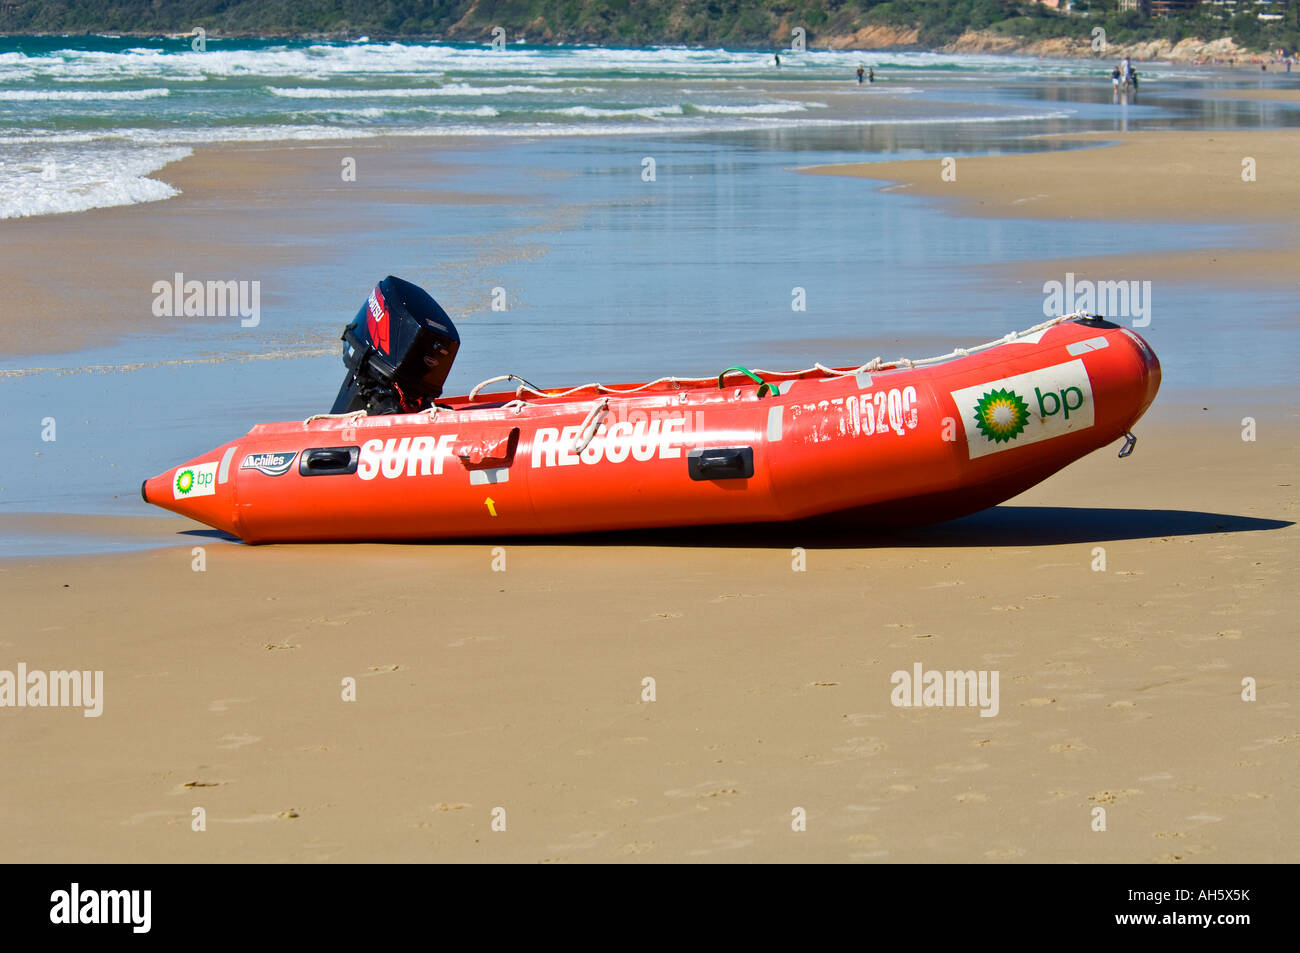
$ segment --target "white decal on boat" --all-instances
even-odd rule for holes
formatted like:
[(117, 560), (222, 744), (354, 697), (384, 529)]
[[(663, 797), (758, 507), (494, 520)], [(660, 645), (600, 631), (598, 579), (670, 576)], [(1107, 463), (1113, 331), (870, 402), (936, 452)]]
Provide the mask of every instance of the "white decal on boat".
[(214, 461), (209, 463), (179, 468), (173, 481), (174, 499), (183, 499), (216, 494), (216, 480), (219, 463)]
[(654, 458), (667, 459), (681, 457), (681, 438), (687, 428), (687, 418), (677, 418), (633, 422), (625, 420), (601, 426), (584, 449), (579, 454), (570, 449), (579, 431), (579, 425), (557, 428), (539, 428), (533, 436), (531, 462), (533, 468), (597, 463), (603, 459), (615, 464), (630, 460), (645, 462)]
[(848, 398), (849, 428), (852, 435), (882, 435), (892, 432), (900, 436), (917, 427), (919, 422), (919, 411), (917, 405), (917, 390), (912, 386), (872, 392)]
[(371, 480), (380, 475), (386, 478), (438, 475), (443, 473), (444, 463), (452, 454), (452, 445), (458, 435), (445, 433), (438, 436), (424, 436), (393, 438), (386, 440), (373, 439), (365, 442), (361, 447), (357, 473), (362, 480)]
[(964, 425), (969, 458), (973, 459), (1091, 427), (1095, 421), (1093, 396), (1089, 376), (1082, 360), (1074, 361), (950, 392)]

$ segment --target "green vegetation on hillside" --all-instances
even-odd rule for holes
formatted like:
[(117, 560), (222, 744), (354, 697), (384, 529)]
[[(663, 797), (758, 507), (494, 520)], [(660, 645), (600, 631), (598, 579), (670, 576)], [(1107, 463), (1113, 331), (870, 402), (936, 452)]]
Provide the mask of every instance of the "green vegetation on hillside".
[(494, 26), (504, 27), (512, 39), (522, 34), (534, 42), (585, 42), (634, 46), (665, 43), (742, 47), (786, 46), (793, 26), (803, 26), (813, 46), (870, 26), (917, 27), (919, 46), (937, 48), (972, 28), (1030, 40), (1060, 37), (1088, 38), (1093, 28), (1102, 25), (1111, 44), (1141, 40), (1234, 37), (1238, 43), (1260, 49), (1296, 49), (1300, 42), (1300, 0), (1276, 0), (1271, 9), (1284, 15), (1281, 21), (1261, 22), (1252, 8), (1229, 18), (1217, 18), (1218, 8), (1206, 4), (1174, 18), (1149, 18), (1135, 11), (1118, 12), (1117, 0), (1077, 0), (1074, 14), (1066, 15), (1037, 3), (1012, 0), (0, 0), (0, 33), (185, 33), (200, 25), (214, 35), (290, 35), (399, 37), (485, 40)]

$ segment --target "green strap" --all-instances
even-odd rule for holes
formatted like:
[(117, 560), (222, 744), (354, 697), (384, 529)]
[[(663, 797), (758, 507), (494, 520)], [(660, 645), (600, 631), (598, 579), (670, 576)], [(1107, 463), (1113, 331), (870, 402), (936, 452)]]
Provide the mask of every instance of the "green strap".
[(780, 396), (779, 385), (766, 382), (753, 372), (742, 366), (733, 366), (724, 370), (718, 377), (718, 385), (721, 390), (724, 386), (723, 380), (728, 373), (734, 371), (741, 372), (759, 385), (757, 395), (760, 399), (770, 393), (774, 396)]

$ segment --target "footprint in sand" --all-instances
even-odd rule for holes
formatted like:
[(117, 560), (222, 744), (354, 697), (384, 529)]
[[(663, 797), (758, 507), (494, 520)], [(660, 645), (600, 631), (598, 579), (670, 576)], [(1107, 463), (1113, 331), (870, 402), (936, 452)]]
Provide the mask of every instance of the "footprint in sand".
[(1053, 753), (1077, 753), (1094, 749), (1080, 741), (1074, 741), (1064, 742), (1051, 745), (1048, 750)]
[(953, 799), (960, 803), (984, 803), (988, 801), (988, 795), (982, 792), (965, 792), (955, 796)]
[(555, 851), (564, 851), (585, 850), (593, 847), (609, 833), (606, 831), (586, 831), (573, 834), (568, 843), (547, 845), (548, 850)]
[(151, 811), (133, 815), (128, 819), (121, 822), (121, 826), (134, 826), (157, 817), (164, 817), (168, 819), (169, 824), (184, 820), (189, 820), (190, 816), (167, 811)]
[(209, 712), (225, 712), (229, 710), (229, 706), (237, 704), (250, 703), (254, 699), (248, 698), (231, 698), (229, 699), (223, 699), (210, 702), (208, 708)]
[(1103, 790), (1087, 798), (1088, 801), (1095, 804), (1111, 804), (1128, 797), (1142, 793), (1137, 789), (1117, 789), (1113, 791)]
[(884, 742), (873, 736), (868, 738), (855, 738), (847, 739), (844, 744), (832, 748), (833, 752), (842, 756), (837, 758), (822, 759), (814, 763), (821, 765), (832, 765), (874, 756), (885, 750), (886, 746)]
[(204, 789), (220, 787), (232, 783), (224, 780), (199, 779), (185, 782), (174, 788), (170, 793), (175, 794), (181, 794), (191, 792), (198, 789)]
[(248, 734), (240, 735), (228, 734), (219, 739), (224, 743), (217, 746), (222, 749), (234, 749), (259, 742), (262, 738)]
[(639, 855), (648, 853), (654, 850), (655, 844), (653, 841), (633, 841), (616, 848), (615, 852), (622, 855)]
[(477, 635), (473, 636), (467, 636), (446, 644), (448, 648), (458, 648), (474, 642), (489, 642), (500, 641), (504, 639), (504, 635), (492, 635), (480, 636)]
[(1036, 697), (1027, 699), (1019, 704), (1023, 707), (1042, 707), (1056, 703), (1057, 699), (1053, 697)]
[(985, 852), (984, 856), (995, 860), (1016, 858), (1024, 856), (1026, 852), (1024, 849), (1016, 847), (1004, 847), (990, 850)]
[(962, 774), (976, 772), (984, 770), (988, 768), (989, 764), (976, 761), (961, 763), (945, 763), (934, 765), (933, 770), (940, 773)]
[(666, 796), (677, 798), (713, 798), (737, 795), (741, 793), (736, 781), (706, 781), (689, 788), (673, 789), (664, 792)]
[(370, 666), (364, 674), (363, 672), (363, 677), (370, 677), (376, 675), (387, 674), (401, 670), (401, 666), (393, 663), (388, 665)]
[(689, 856), (702, 856), (720, 852), (738, 850), (750, 846), (754, 843), (753, 838), (739, 837), (732, 837), (728, 838), (718, 838), (713, 840), (714, 847), (695, 850), (689, 852)]

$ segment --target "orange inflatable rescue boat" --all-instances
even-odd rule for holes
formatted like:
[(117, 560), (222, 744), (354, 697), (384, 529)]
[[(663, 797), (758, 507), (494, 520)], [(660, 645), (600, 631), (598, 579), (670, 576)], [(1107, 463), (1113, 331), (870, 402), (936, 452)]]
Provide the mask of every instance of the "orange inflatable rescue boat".
[[(464, 397), (440, 397), (460, 340), (447, 314), (419, 287), (391, 276), (379, 284), (343, 335), (347, 377), (332, 412), (299, 421), (255, 425), (246, 435), (144, 482), (144, 499), (250, 542), (447, 539), (827, 518), (899, 525), (951, 519), (1005, 501), (1097, 448), (1125, 438), (1120, 457), (1133, 449), (1131, 429), (1154, 399), (1161, 377), (1157, 356), (1138, 334), (1094, 316), (1066, 315), (982, 346), (922, 361), (871, 362), (860, 367), (776, 373), (733, 367), (710, 379), (667, 378), (644, 384), (542, 390), (512, 375), (485, 381)], [(484, 393), (485, 386), (507, 380), (515, 388)]]

